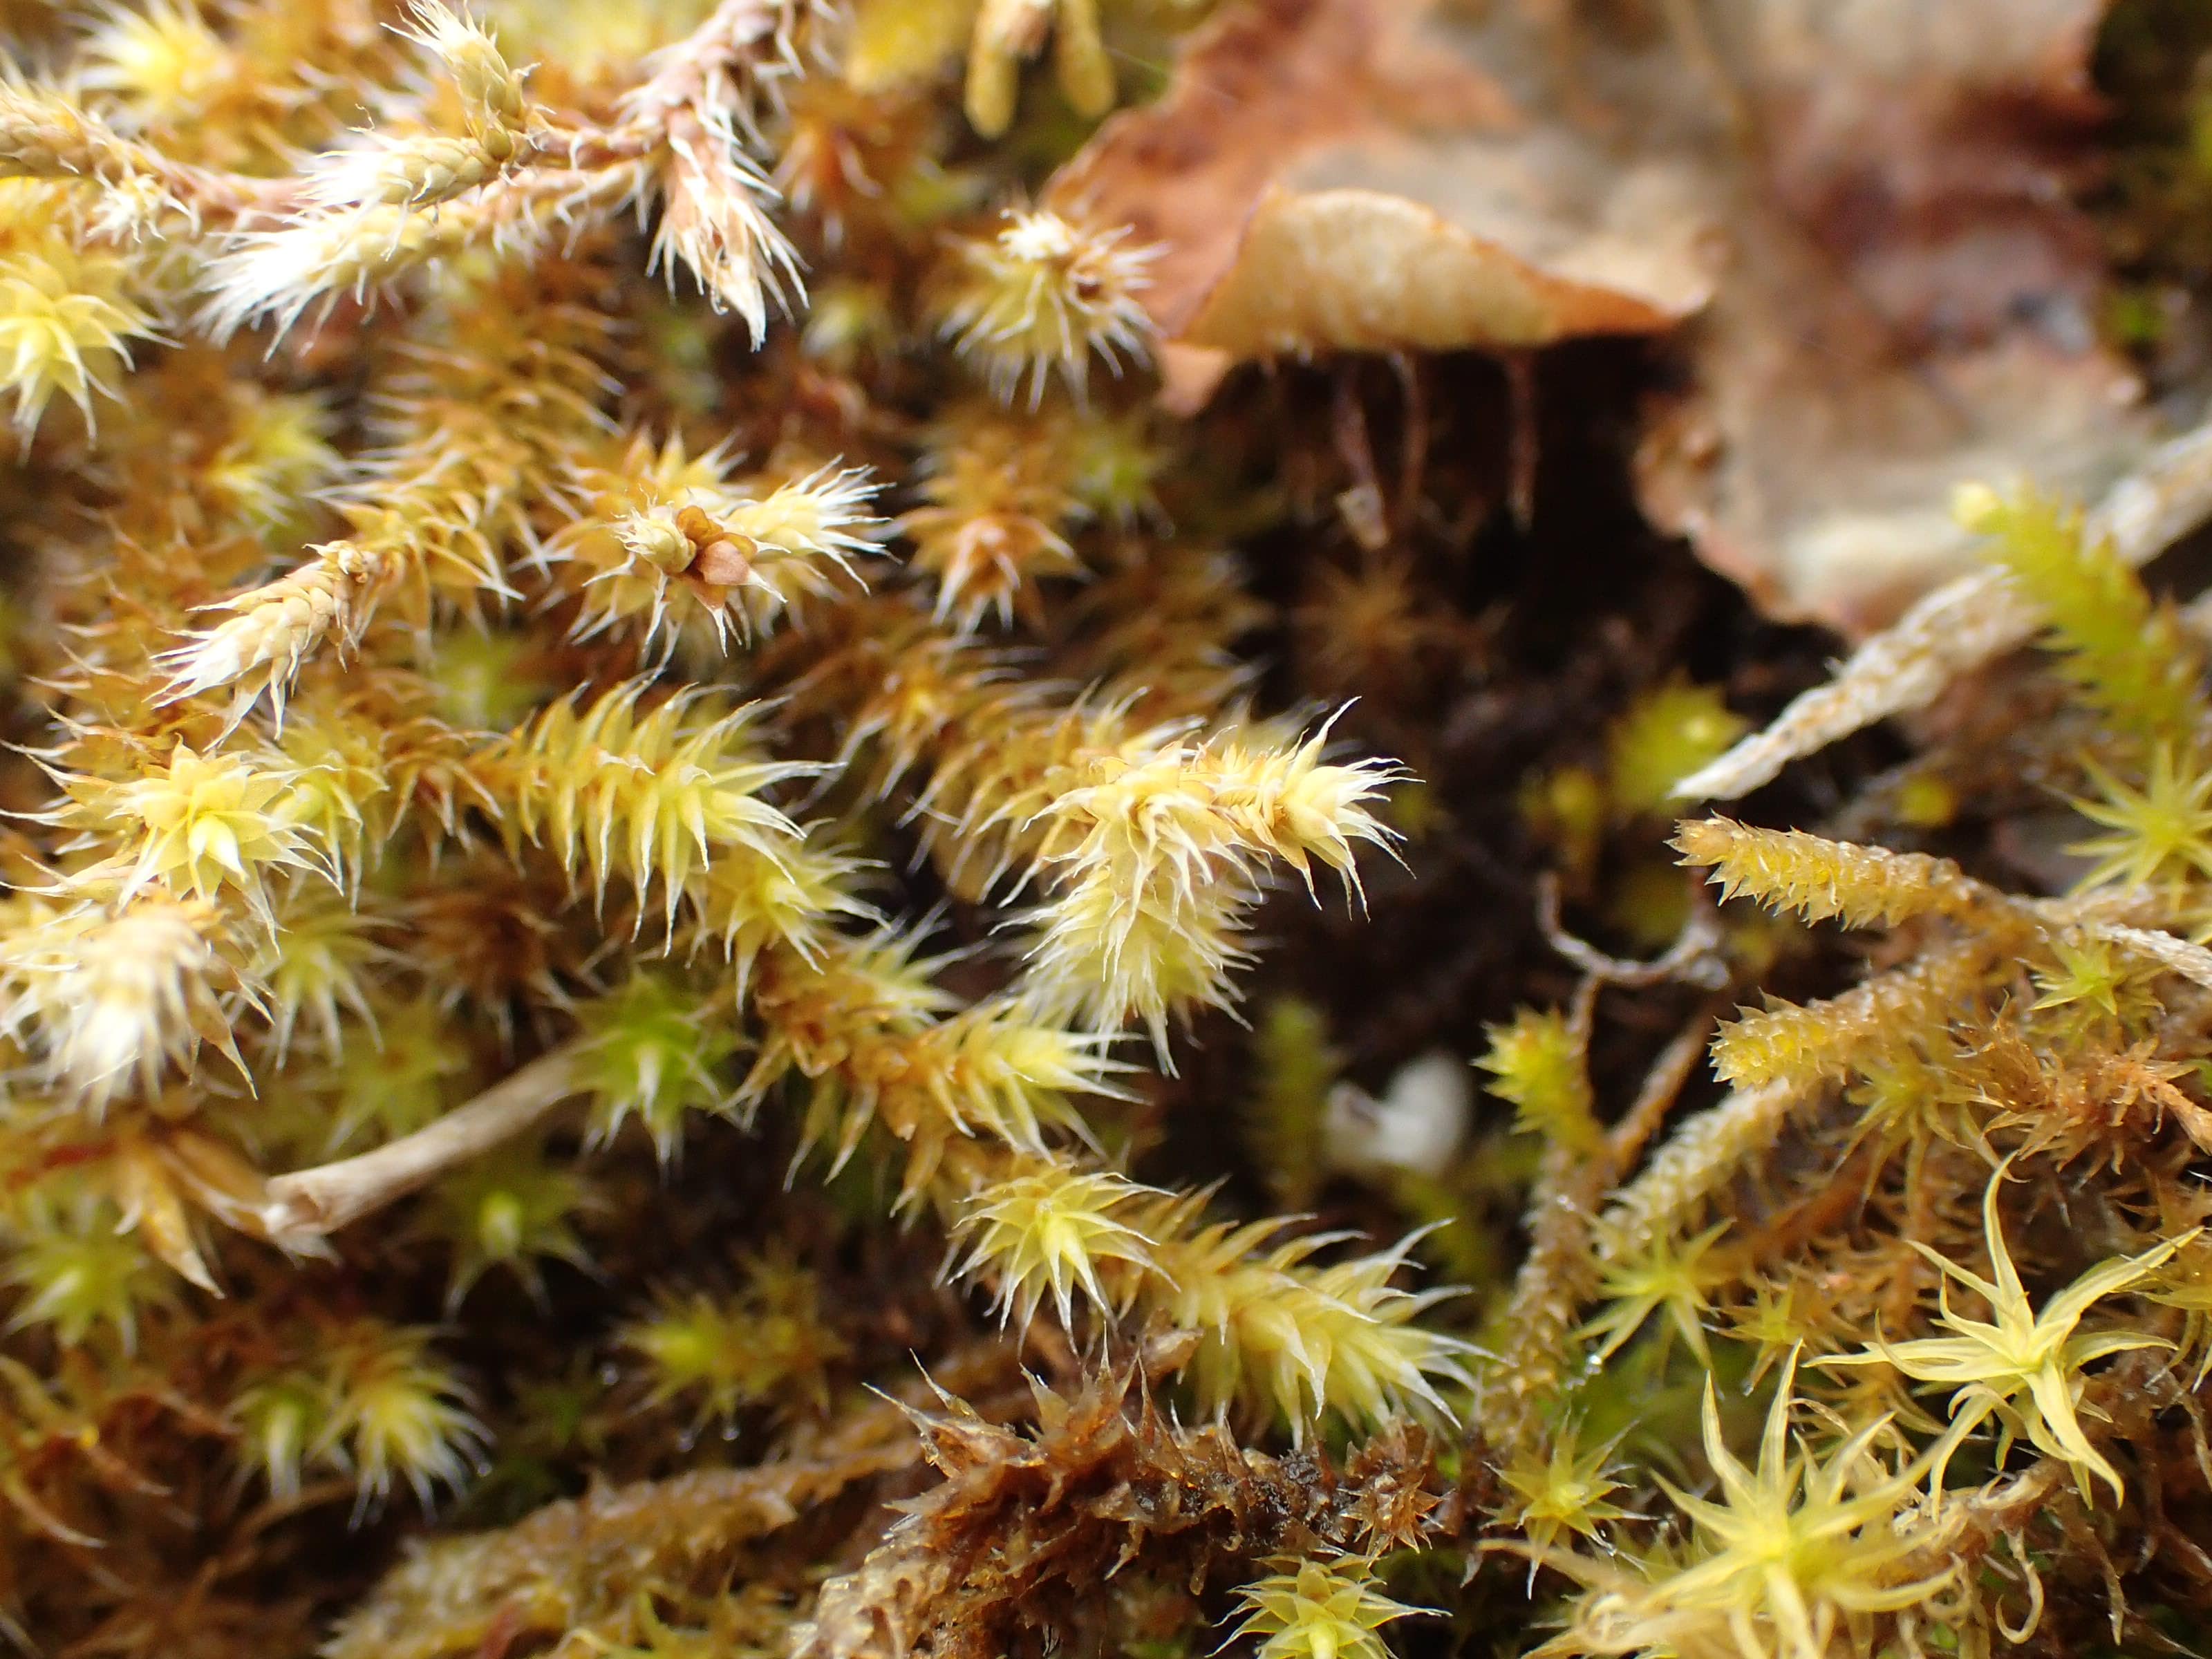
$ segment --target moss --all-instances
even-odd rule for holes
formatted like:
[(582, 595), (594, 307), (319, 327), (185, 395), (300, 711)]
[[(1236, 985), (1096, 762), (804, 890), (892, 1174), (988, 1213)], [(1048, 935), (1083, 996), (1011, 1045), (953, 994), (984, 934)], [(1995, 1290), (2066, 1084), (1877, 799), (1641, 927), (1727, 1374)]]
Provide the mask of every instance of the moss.
[[(1473, 358), (1233, 374), (1195, 415), (1162, 410), (1148, 248), (1123, 227), (1026, 204), (1197, 7), (863, 6), (856, 60), (823, 10), (774, 0), (641, 5), (598, 22), (526, 3), (382, 13), (257, 1), (104, 15), (0, 94), (0, 367), (22, 453), (7, 474), (5, 830), (0, 830), (0, 1623), (56, 1654), (970, 1656), (1420, 1653), (1988, 1654), (2014, 1633), (2055, 1653), (2183, 1630), (2203, 1557), (2212, 1000), (2205, 661), (2191, 629), (2055, 500), (1969, 497), (2047, 647), (1960, 689), (1948, 734), (1878, 734), (1793, 771), (1735, 817), (1672, 822), (1674, 787), (1819, 675), (1829, 641), (1771, 628), (1634, 519), (1611, 428), (1556, 416), (1539, 454), (1430, 436), (1504, 430), (1508, 381)], [(2139, 237), (2138, 299), (2188, 274), (2199, 99), (2145, 48), (2179, 14), (2130, 3), (2109, 25), (2107, 83), (2129, 88), (2115, 231)], [(1531, 369), (1547, 410), (1622, 400), (1639, 360), (1581, 346)], [(2038, 890), (2016, 854), (2031, 805), (2081, 868), (2076, 892)], [(1479, 1053), (1490, 1099), (1380, 1079), (1462, 1079)], [(1358, 1115), (1452, 1111), (1395, 1139)]]

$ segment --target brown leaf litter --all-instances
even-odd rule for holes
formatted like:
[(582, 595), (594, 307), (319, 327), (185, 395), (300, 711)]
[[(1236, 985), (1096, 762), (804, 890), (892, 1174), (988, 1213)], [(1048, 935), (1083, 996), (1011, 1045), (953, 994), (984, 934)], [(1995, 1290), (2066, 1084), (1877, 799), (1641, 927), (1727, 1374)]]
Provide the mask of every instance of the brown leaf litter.
[(2086, 174), (2100, 110), (2085, 68), (2104, 0), (1705, 0), (1705, 4), (1455, 7), (1413, 0), (1255, 0), (1231, 7), (1188, 41), (1165, 95), (1111, 119), (1052, 185), (1054, 204), (1122, 221), (1164, 246), (1148, 304), (1170, 346), (1170, 397), (1194, 404), (1234, 361), (1334, 350), (1521, 349), (1589, 335), (1680, 332), (1685, 386), (1653, 413), (1638, 464), (1645, 507), (1777, 617), (1866, 632), (1973, 559), (1947, 507), (1955, 483), (2034, 478), (2042, 487), (2095, 497), (2140, 458), (2154, 435), (2132, 376), (2095, 338), (2102, 256), (2071, 192)]

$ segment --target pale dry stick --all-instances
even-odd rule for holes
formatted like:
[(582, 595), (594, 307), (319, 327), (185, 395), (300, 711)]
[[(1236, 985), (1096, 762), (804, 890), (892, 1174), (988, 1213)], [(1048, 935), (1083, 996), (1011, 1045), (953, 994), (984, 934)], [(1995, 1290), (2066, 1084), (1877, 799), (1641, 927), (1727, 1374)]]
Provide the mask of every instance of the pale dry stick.
[(312, 1249), (316, 1241), (417, 1189), (441, 1174), (523, 1133), (578, 1091), (584, 1044), (573, 1041), (532, 1061), (464, 1105), (422, 1129), (363, 1154), (270, 1179), (258, 1218), (270, 1240), (286, 1249)]
[[(1863, 642), (1829, 682), (1796, 697), (1775, 720), (1675, 786), (1674, 797), (1683, 801), (1735, 799), (1775, 778), (1786, 765), (1885, 718), (1927, 707), (1957, 678), (2028, 641), (2041, 623), (2041, 614), (2001, 568), (1991, 567), (1958, 578), (1923, 598), (1894, 625)], [(2212, 516), (2212, 422), (2166, 442), (2137, 471), (2113, 488), (2088, 518), (2085, 532), (2091, 540), (2107, 539), (2124, 561), (2139, 567)]]

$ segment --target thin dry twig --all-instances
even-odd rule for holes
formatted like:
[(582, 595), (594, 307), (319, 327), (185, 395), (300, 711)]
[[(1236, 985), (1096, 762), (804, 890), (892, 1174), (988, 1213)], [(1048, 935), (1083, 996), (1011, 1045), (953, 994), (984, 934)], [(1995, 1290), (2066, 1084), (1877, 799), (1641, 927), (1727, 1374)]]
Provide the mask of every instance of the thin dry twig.
[(525, 1133), (576, 1091), (581, 1045), (572, 1042), (532, 1061), (459, 1108), (419, 1130), (361, 1155), (273, 1178), (258, 1217), (270, 1240), (288, 1249), (312, 1249), (314, 1242), (419, 1188), (441, 1174)]
[[(1685, 802), (1735, 799), (1772, 780), (1790, 763), (1880, 720), (1927, 707), (1955, 679), (2029, 641), (2041, 623), (2041, 614), (2001, 569), (1992, 567), (1956, 579), (1923, 598), (1896, 624), (1864, 641), (1828, 682), (1796, 697), (1775, 720), (1676, 786), (1675, 798)], [(2085, 533), (2093, 539), (2106, 539), (2127, 563), (2141, 566), (2212, 517), (2212, 423), (2206, 423), (2160, 446), (2140, 470), (2114, 487), (2089, 517)]]
[(1547, 871), (1538, 878), (1537, 901), (1539, 924), (1548, 945), (1590, 979), (1608, 985), (1637, 989), (1666, 982), (1683, 982), (1703, 989), (1718, 989), (1728, 981), (1728, 967), (1719, 953), (1723, 937), (1714, 907), (1700, 902), (1676, 939), (1662, 955), (1647, 962), (1610, 957), (1565, 929), (1562, 923), (1559, 882), (1555, 873)]

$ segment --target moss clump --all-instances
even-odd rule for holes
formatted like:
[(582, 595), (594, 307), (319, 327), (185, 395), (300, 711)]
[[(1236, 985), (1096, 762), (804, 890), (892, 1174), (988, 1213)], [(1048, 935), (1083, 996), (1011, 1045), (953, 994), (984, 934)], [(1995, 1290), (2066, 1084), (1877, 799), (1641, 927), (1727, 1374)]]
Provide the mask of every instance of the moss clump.
[[(0, 96), (0, 379), (21, 453), (7, 472), (0, 919), (0, 1625), (54, 1654), (1006, 1656), (1081, 1650), (1373, 1659), (1433, 1645), (1826, 1659), (2142, 1638), (2202, 1602), (2208, 1334), (2212, 720), (2196, 636), (2058, 503), (1978, 493), (1966, 503), (2049, 647), (1967, 688), (1954, 738), (1863, 789), (1878, 744), (1735, 817), (1673, 821), (1673, 791), (1816, 669), (1819, 644), (1757, 629), (1721, 586), (1642, 541), (1617, 498), (1429, 438), (1498, 421), (1508, 383), (1475, 362), (1409, 364), (1386, 404), (1352, 365), (1235, 377), (1194, 417), (1158, 406), (1152, 248), (1040, 187), (1194, 7), (669, 1), (617, 10), (242, 1), (21, 21), (26, 70)], [(2007, 856), (2027, 810), (2061, 816), (2072, 890)], [(1633, 574), (1565, 579), (1565, 549)], [(1385, 501), (1374, 446), (1407, 451)]]

